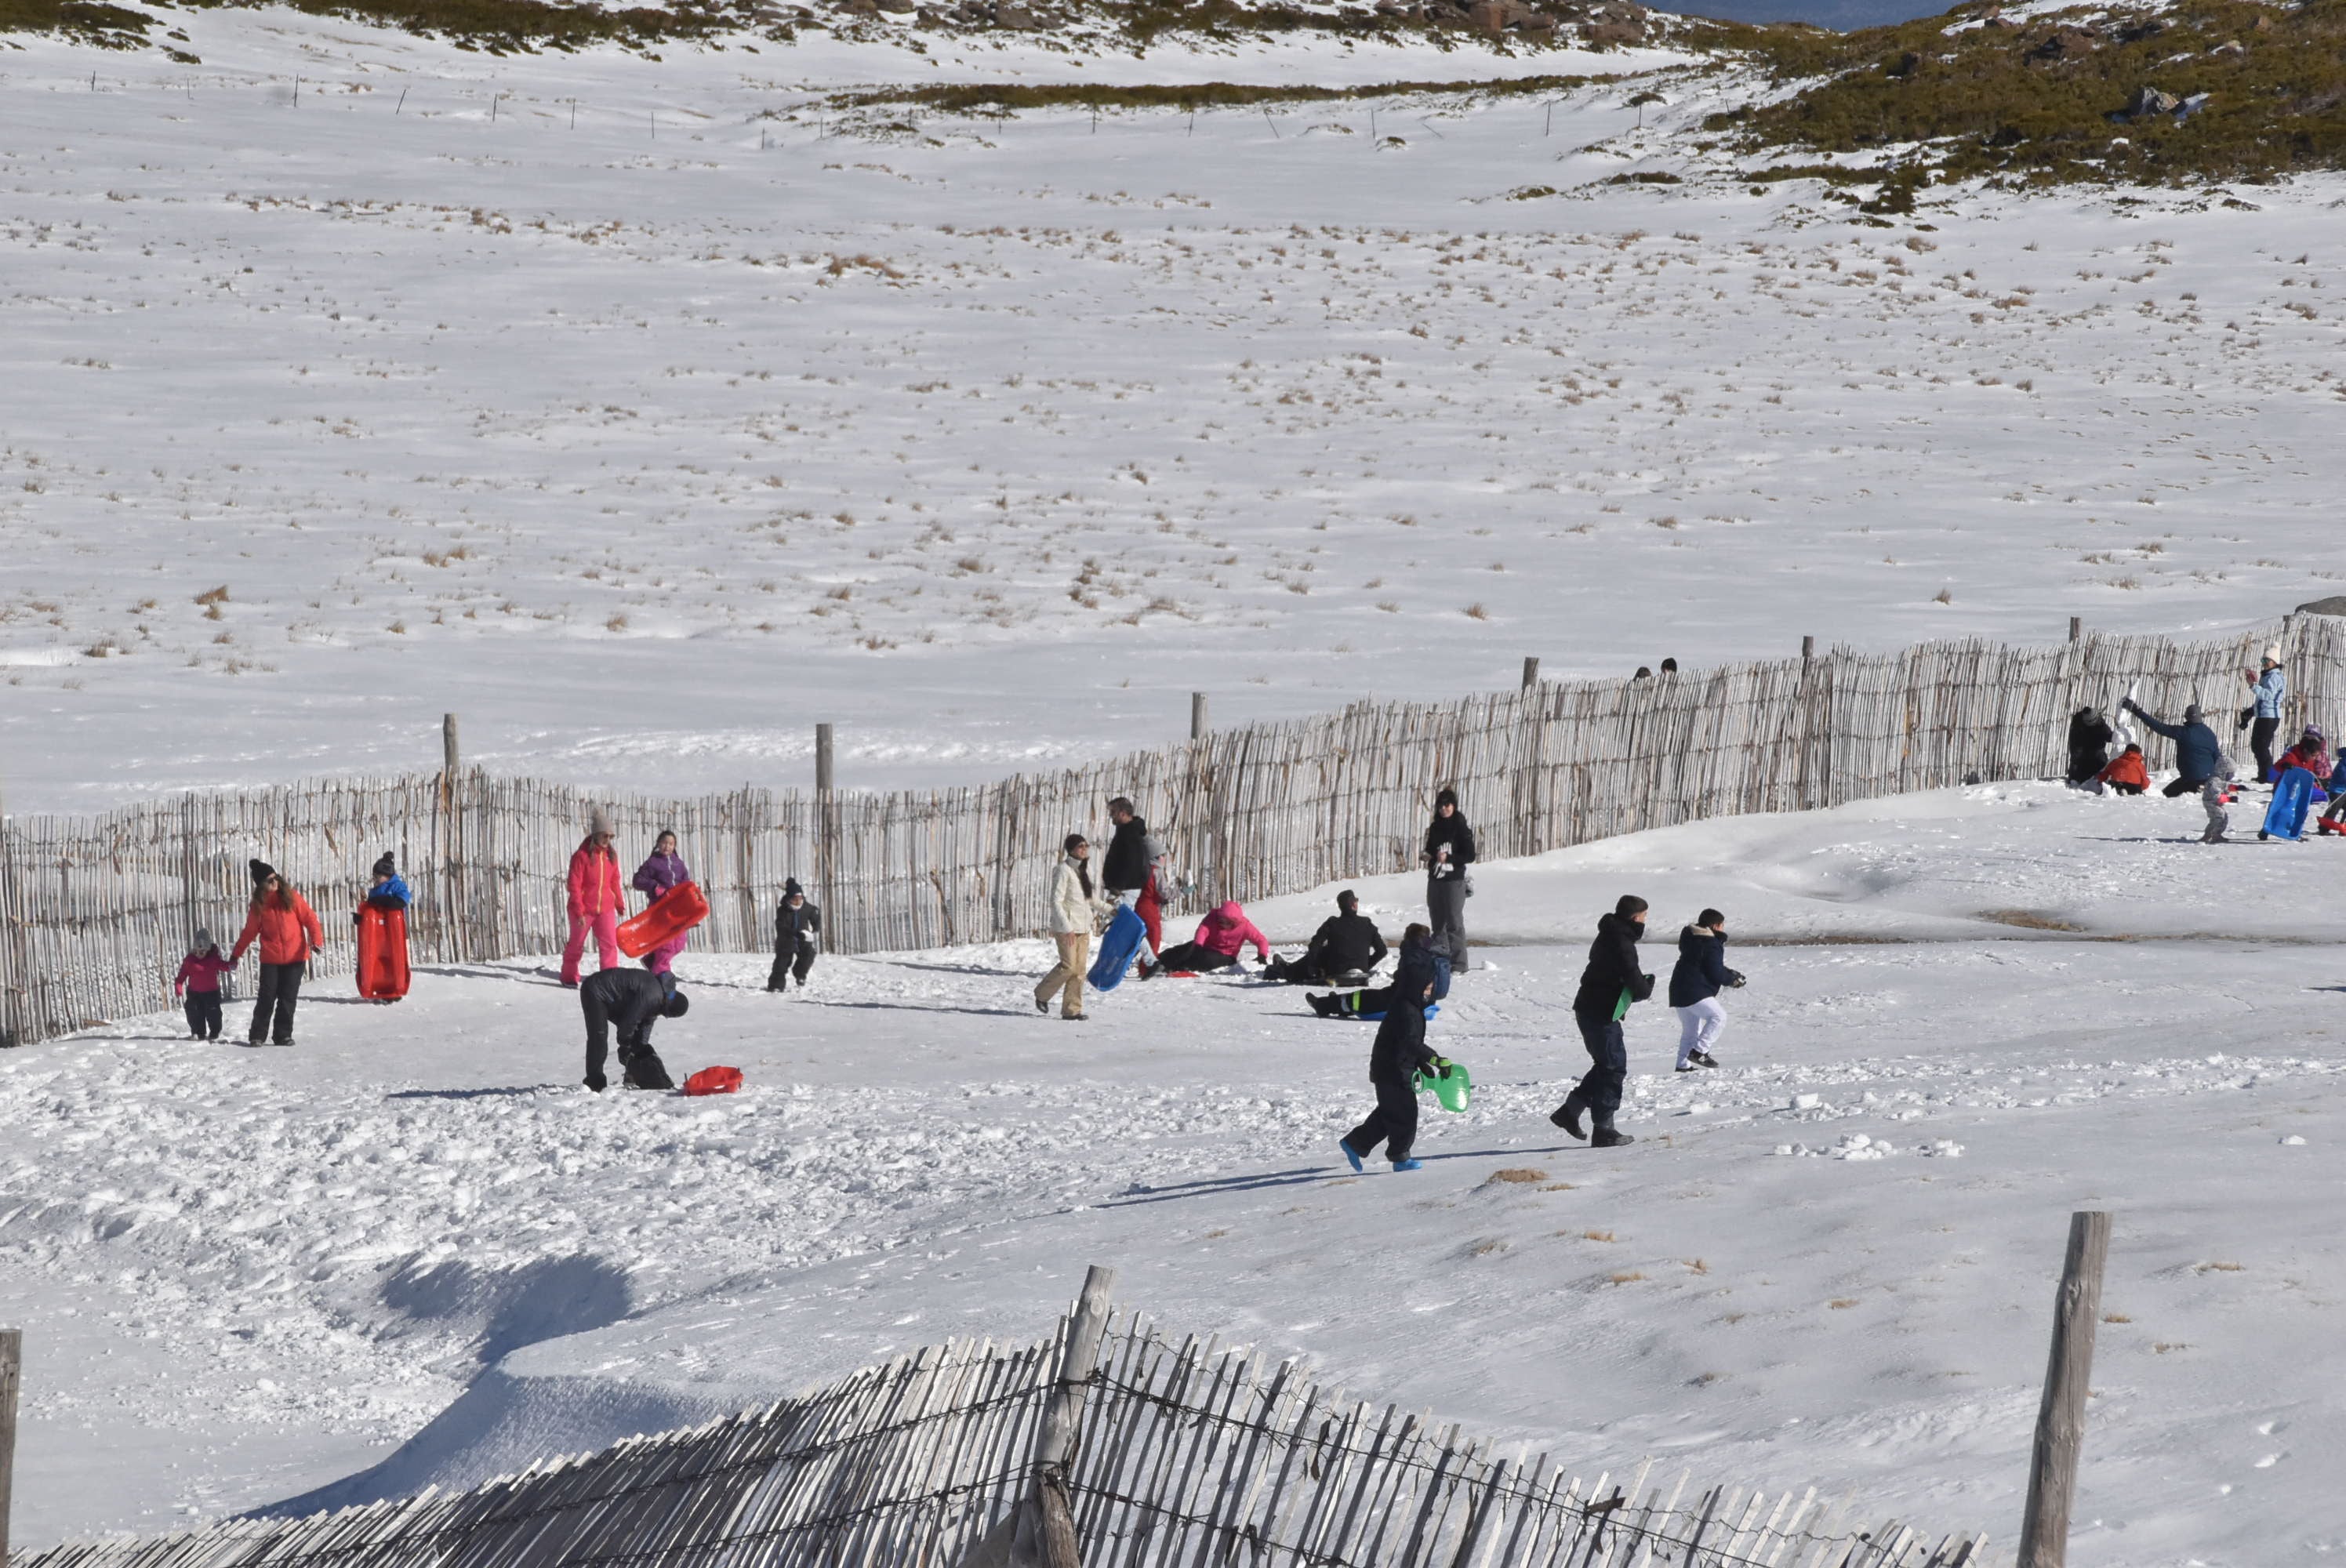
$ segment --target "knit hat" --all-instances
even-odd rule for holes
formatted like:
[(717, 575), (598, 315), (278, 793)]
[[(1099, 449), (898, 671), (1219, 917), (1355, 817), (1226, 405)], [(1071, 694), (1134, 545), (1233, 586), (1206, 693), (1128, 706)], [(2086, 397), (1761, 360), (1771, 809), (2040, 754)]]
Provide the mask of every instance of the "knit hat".
[(662, 1011), (665, 1016), (671, 1019), (679, 1018), (685, 1015), (688, 1009), (688, 998), (681, 991), (675, 991), (668, 994), (663, 1003)]
[(785, 898), (803, 895), (804, 890), (797, 879), (791, 878), (786, 880), (783, 894)]
[(1704, 927), (1715, 929), (1724, 925), (1724, 915), (1719, 910), (1706, 907), (1698, 915), (1697, 923)]
[(216, 945), (213, 936), (208, 929), (199, 928), (194, 932), (190, 950), (195, 952), (201, 952), (209, 950)]
[(1455, 808), (1458, 804), (1458, 798), (1454, 788), (1444, 787), (1437, 794), (1435, 804), (1437, 809), (1444, 804)]
[(2281, 650), (2280, 645), (2272, 644), (2266, 647), (2263, 652), (2263, 659), (2266, 663), (2278, 666), (2282, 662), (2280, 657)]
[(2202, 708), (2197, 702), (2187, 705), (2183, 717), (2186, 722), (2196, 722), (2204, 718)]
[(1634, 914), (1646, 911), (1649, 907), (1646, 900), (1635, 894), (1624, 894), (1617, 900), (1615, 911), (1616, 915), (1626, 918)]
[(249, 860), (249, 869), (253, 885), (257, 891), (270, 879), (277, 874), (274, 869), (260, 859), (255, 858)]
[(593, 807), (590, 813), (590, 835), (616, 835), (616, 830), (607, 809), (601, 805)]
[(372, 877), (378, 879), (389, 878), (395, 875), (394, 856), (393, 851), (386, 850), (374, 863), (372, 869)]

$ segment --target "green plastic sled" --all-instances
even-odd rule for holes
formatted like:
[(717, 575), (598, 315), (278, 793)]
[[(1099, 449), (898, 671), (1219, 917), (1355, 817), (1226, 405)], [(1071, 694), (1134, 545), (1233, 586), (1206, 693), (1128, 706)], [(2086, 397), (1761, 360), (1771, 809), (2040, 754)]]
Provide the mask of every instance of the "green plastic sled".
[(1422, 1073), (1415, 1075), (1414, 1084), (1418, 1093), (1431, 1089), (1444, 1110), (1454, 1113), (1464, 1112), (1469, 1108), (1472, 1084), (1470, 1075), (1464, 1064), (1453, 1061), (1447, 1074), (1440, 1077), (1430, 1078)]

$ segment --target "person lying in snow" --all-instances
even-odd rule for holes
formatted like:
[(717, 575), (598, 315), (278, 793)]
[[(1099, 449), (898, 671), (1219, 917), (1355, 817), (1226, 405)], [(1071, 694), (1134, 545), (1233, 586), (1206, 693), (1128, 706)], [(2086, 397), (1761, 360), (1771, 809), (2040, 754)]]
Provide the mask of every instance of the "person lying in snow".
[(1326, 920), (1316, 932), (1304, 955), (1297, 960), (1274, 959), (1264, 970), (1264, 978), (1293, 984), (1361, 984), (1387, 954), (1387, 945), (1372, 921), (1358, 913), (1358, 894), (1349, 889), (1337, 895), (1338, 914)]
[(1224, 969), (1238, 964), (1242, 949), (1250, 942), (1265, 962), (1271, 956), (1267, 940), (1235, 901), (1229, 901), (1204, 918), (1191, 942), (1168, 948), (1158, 954), (1155, 963), (1140, 971), (1144, 980), (1167, 972), (1202, 972)]
[(1306, 996), (1307, 1003), (1322, 1018), (1356, 1018), (1391, 1012), (1395, 998), (1426, 985), (1432, 986), (1431, 1002), (1441, 1002), (1449, 993), (1453, 969), (1447, 950), (1435, 944), (1430, 925), (1417, 921), (1405, 928), (1392, 982), (1385, 987)]
[(1379, 1026), (1371, 1052), (1369, 1077), (1376, 1092), (1376, 1105), (1365, 1119), (1340, 1141), (1340, 1149), (1354, 1172), (1362, 1172), (1364, 1159), (1382, 1143), (1394, 1173), (1421, 1169), (1421, 1163), (1411, 1156), (1418, 1124), (1418, 1102), (1414, 1079), (1419, 1071), (1445, 1074), (1450, 1064), (1427, 1045), (1424, 1004), (1433, 999), (1430, 975), (1413, 995), (1403, 993), (1402, 1003), (1390, 1008)]
[(2146, 791), (2149, 782), (2145, 758), (2139, 744), (2129, 743), (2119, 756), (2112, 759), (2099, 775), (2099, 781), (2110, 790), (2121, 796), (2140, 796)]
[(667, 1090), (675, 1086), (650, 1042), (651, 1028), (659, 1018), (681, 1018), (688, 1012), (688, 999), (677, 988), (673, 976), (647, 970), (614, 967), (586, 977), (578, 988), (586, 1031), (586, 1087), (599, 1094), (607, 1088), (604, 1068), (612, 1029), (617, 1027), (619, 1061), (627, 1088)]

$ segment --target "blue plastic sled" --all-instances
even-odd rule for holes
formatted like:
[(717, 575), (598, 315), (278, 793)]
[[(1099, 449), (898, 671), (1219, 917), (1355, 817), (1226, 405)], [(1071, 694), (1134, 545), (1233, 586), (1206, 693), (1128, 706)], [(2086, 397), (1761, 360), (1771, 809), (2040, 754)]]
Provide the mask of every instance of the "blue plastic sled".
[[(1350, 1015), (1362, 1021), (1380, 1022), (1386, 1016), (1384, 1010), (1371, 1012), (1364, 1012)], [(1434, 1018), (1440, 1011), (1440, 1003), (1428, 1003), (1424, 1009), (1424, 1016), (1429, 1021)]]
[(2258, 836), (2262, 840), (2278, 837), (2294, 840), (2301, 840), (2305, 820), (2310, 809), (2315, 780), (2310, 770), (2292, 767), (2282, 775), (2275, 787), (2273, 797)]
[(1092, 988), (1102, 993), (1115, 989), (1131, 968), (1133, 958), (1146, 939), (1146, 924), (1130, 906), (1119, 906), (1102, 939), (1099, 952), (1088, 972), (1087, 980)]

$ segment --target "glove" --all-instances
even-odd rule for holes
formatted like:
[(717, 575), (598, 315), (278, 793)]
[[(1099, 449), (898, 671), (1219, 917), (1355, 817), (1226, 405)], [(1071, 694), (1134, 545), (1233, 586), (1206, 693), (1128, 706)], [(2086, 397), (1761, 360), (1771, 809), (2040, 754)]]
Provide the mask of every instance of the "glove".
[(1747, 983), (1747, 977), (1739, 972), (1733, 974), (1729, 983), (1732, 987), (1742, 988)]
[(1428, 1064), (1427, 1073), (1429, 1076), (1436, 1078), (1445, 1078), (1449, 1075), (1453, 1064), (1446, 1059), (1437, 1055)]

